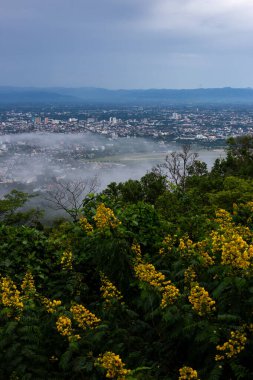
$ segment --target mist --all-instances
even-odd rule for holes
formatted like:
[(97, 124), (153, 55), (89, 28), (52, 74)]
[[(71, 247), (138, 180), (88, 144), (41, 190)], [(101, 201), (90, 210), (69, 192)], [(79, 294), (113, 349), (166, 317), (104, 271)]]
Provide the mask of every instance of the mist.
[[(89, 133), (26, 133), (0, 136), (0, 194), (2, 195), (13, 189), (17, 189), (38, 195), (35, 201), (47, 208), (47, 206), (43, 200), (46, 193), (57, 183), (62, 181), (69, 182), (97, 177), (98, 181), (97, 191), (100, 191), (112, 182), (123, 182), (130, 178), (138, 179), (152, 169), (155, 165), (164, 161), (166, 154), (180, 149), (182, 145), (175, 142), (167, 143), (158, 143), (153, 139), (129, 137), (112, 139), (101, 135)], [(206, 161), (209, 169), (217, 157), (224, 156), (224, 150), (202, 150), (193, 145), (193, 150), (197, 151), (201, 160)]]

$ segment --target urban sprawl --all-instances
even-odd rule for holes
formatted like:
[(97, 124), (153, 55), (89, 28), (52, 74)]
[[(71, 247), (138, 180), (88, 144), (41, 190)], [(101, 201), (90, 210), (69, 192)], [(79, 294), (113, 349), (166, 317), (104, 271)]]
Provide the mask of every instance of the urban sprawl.
[[(251, 106), (203, 107), (190, 106), (180, 107), (155, 107), (123, 106), (101, 107), (53, 106), (15, 107), (0, 110), (0, 183), (5, 191), (15, 188), (32, 191), (46, 191), (55, 183), (65, 180), (97, 174), (103, 177), (105, 185), (111, 181), (117, 181), (144, 174), (151, 166), (163, 160), (169, 151), (179, 149), (184, 143), (191, 143), (194, 148), (217, 151), (217, 158), (222, 153), (228, 137), (253, 133), (253, 111)], [(130, 157), (134, 157), (130, 163)]]
[(141, 137), (150, 137), (161, 140), (194, 140), (202, 142), (213, 142), (226, 139), (230, 136), (235, 136), (253, 133), (253, 110), (251, 106), (233, 107), (191, 107), (172, 108), (168, 107), (164, 108), (154, 107), (124, 107), (84, 109), (73, 107), (64, 107), (60, 109), (53, 107), (31, 110), (9, 109), (0, 111), (0, 134), (22, 133), (27, 132), (71, 133), (90, 132), (103, 135), (112, 138), (132, 136)]

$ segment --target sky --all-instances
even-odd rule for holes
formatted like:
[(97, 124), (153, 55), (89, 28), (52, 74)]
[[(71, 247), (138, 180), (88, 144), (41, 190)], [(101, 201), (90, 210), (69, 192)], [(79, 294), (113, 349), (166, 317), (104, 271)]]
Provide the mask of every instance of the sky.
[(53, 86), (76, 87), (100, 87), (112, 89), (182, 88), (233, 87), (253, 87), (253, 77), (252, 73), (253, 63), (253, 0), (0, 0), (0, 85), (49, 87)]

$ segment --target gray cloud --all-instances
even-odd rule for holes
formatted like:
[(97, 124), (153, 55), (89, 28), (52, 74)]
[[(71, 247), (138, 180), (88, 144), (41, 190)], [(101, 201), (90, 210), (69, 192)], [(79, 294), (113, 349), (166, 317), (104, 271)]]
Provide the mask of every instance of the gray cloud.
[(251, 71), (253, 58), (251, 33), (253, 28), (251, 20), (253, 15), (253, 3), (249, 0), (164, 0), (45, 0), (2, 0), (0, 6), (0, 84), (48, 86), (52, 85), (75, 86), (93, 86), (115, 88), (183, 87), (210, 86), (252, 86)]

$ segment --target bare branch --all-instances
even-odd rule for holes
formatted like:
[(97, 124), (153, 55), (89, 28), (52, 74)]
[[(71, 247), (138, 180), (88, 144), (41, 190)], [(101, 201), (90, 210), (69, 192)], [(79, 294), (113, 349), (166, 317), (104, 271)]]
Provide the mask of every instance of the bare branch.
[(190, 144), (182, 146), (182, 151), (178, 152), (175, 151), (166, 156), (164, 164), (158, 164), (158, 170), (162, 173), (167, 176), (169, 180), (177, 185), (181, 186), (184, 191), (185, 187), (186, 178), (188, 174), (188, 170), (193, 164), (196, 160), (198, 156), (198, 153), (192, 152)]
[(83, 199), (89, 194), (94, 192), (98, 189), (99, 185), (99, 181), (97, 176), (85, 179), (78, 179), (71, 181), (62, 181), (56, 182), (53, 186), (52, 190), (48, 191), (45, 199), (51, 203), (53, 209), (58, 210), (63, 210), (70, 215), (73, 220), (76, 221), (78, 220), (78, 216), (83, 205)]

